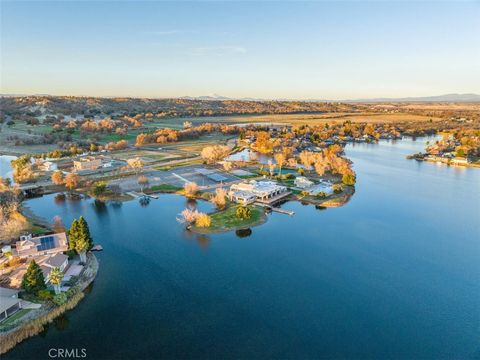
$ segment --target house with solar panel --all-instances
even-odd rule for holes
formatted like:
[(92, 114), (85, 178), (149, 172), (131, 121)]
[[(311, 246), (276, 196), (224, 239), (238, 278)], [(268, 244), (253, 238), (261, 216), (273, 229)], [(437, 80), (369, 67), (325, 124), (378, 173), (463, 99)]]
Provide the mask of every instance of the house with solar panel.
[(16, 252), (18, 257), (22, 258), (26, 258), (44, 255), (53, 255), (59, 253), (64, 252), (68, 250), (68, 242), (67, 237), (65, 232), (61, 233), (39, 236), (34, 238), (31, 234), (29, 235), (21, 236), (19, 241), (16, 242)]

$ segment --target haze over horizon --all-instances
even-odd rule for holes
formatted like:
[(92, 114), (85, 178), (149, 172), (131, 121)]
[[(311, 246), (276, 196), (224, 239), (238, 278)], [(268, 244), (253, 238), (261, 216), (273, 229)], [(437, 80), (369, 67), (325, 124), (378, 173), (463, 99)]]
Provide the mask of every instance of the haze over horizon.
[(1, 93), (91, 96), (117, 96), (162, 98), (190, 96), (195, 97), (216, 93), (230, 98), (293, 99), (320, 99), (337, 100), (388, 97), (411, 97), (458, 93), (480, 93), (480, 48), (475, 45), (480, 34), (480, 2), (419, 3), (339, 3), (281, 2), (265, 3), (225, 2), (176, 3), (168, 2), (23, 2), (1, 1)]

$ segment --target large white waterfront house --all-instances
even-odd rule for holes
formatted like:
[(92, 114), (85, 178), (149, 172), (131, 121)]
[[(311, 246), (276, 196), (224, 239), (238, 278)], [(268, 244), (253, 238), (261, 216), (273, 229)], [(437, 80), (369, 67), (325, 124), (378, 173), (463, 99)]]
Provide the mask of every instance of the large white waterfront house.
[(240, 183), (231, 185), (228, 195), (231, 201), (235, 201), (244, 205), (255, 202), (255, 201), (268, 204), (275, 202), (289, 195), (290, 193), (287, 188), (272, 181), (257, 181), (253, 180), (247, 183)]

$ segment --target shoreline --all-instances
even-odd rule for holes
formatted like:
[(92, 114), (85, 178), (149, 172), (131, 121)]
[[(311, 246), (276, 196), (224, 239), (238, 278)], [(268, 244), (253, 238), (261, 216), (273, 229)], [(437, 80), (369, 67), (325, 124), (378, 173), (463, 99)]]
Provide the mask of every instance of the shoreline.
[(226, 229), (218, 229), (212, 230), (208, 228), (200, 228), (195, 226), (191, 226), (189, 229), (191, 232), (204, 235), (213, 234), (220, 234), (229, 232), (234, 231), (247, 229), (255, 227), (262, 225), (268, 221), (268, 219), (267, 215), (263, 212), (262, 213), (261, 218), (256, 221), (251, 223), (252, 224), (238, 226)]
[(450, 159), (433, 159), (423, 158), (425, 159), (419, 158), (415, 158), (414, 155), (409, 155), (408, 157), (407, 155), (407, 160), (415, 160), (421, 162), (423, 162), (436, 163), (448, 166), (458, 167), (469, 168), (480, 168), (480, 163), (465, 163), (467, 164), (459, 163), (454, 163), (450, 162)]
[(13, 328), (0, 332), (0, 355), (6, 353), (12, 349), (18, 344), (29, 338), (37, 335), (44, 330), (44, 326), (49, 323), (62, 314), (75, 308), (85, 296), (84, 290), (96, 279), (99, 267), (99, 262), (95, 255), (90, 251), (87, 255), (87, 260), (83, 275), (88, 277), (74, 287), (76, 290), (75, 294), (63, 304), (58, 306), (52, 306), (52, 304), (44, 303), (42, 308), (35, 310), (30, 310), (35, 314), (28, 314), (24, 319), (20, 318)]

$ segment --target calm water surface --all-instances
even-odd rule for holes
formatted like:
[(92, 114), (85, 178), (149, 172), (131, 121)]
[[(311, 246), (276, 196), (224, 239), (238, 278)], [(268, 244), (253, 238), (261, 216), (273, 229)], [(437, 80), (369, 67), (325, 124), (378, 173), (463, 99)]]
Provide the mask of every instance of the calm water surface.
[[(358, 177), (357, 192), (347, 206), (336, 209), (320, 210), (293, 202), (283, 205), (296, 212), (294, 217), (273, 213), (266, 224), (255, 228), (249, 237), (239, 237), (232, 233), (203, 237), (186, 234), (174, 218), (185, 206), (185, 198), (165, 194), (144, 208), (135, 200), (120, 205), (96, 203), (92, 200), (56, 201), (53, 195), (29, 201), (30, 208), (49, 219), (58, 214), (68, 223), (82, 214), (87, 218), (96, 242), (102, 244), (105, 250), (99, 254), (100, 272), (91, 291), (76, 309), (69, 312), (41, 335), (25, 341), (3, 358), (47, 358), (48, 348), (87, 348), (88, 359), (155, 358), (339, 358), (399, 359), (480, 358), (480, 170), (442, 166), (405, 160), (405, 155), (421, 150), (424, 142), (405, 140), (397, 143), (359, 144), (347, 147), (347, 154), (354, 162)], [(204, 211), (210, 209), (210, 204), (199, 204)]]

